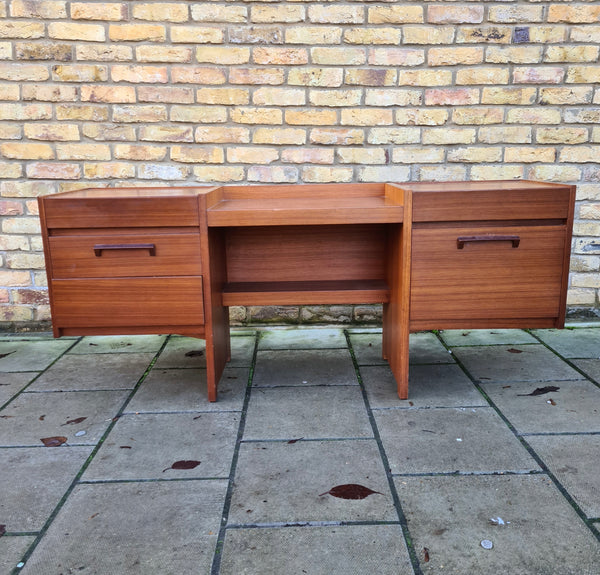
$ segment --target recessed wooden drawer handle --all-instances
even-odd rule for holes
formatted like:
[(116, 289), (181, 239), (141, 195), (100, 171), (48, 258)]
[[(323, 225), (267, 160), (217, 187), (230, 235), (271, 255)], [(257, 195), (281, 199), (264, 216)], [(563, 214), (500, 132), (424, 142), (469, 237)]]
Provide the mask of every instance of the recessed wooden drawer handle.
[(155, 244), (147, 243), (149, 244), (98, 244), (94, 245), (94, 252), (96, 257), (100, 257), (103, 251), (108, 250), (148, 250), (150, 256), (156, 256), (156, 249)]
[(518, 248), (520, 243), (520, 237), (516, 235), (483, 235), (481, 236), (466, 236), (457, 238), (457, 249), (463, 249), (466, 243), (495, 241), (493, 242), (504, 241), (508, 241), (512, 242), (512, 248)]

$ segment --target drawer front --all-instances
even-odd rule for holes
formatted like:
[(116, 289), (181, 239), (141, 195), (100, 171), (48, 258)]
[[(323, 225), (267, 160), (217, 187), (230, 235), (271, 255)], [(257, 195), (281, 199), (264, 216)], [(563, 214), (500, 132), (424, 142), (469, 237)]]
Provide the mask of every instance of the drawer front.
[(52, 282), (52, 311), (54, 326), (60, 328), (120, 327), (141, 326), (178, 326), (203, 325), (204, 319), (202, 277), (172, 277), (170, 278), (151, 278), (56, 280)]
[(50, 236), (49, 241), (53, 277), (57, 279), (74, 278), (101, 278), (169, 276), (194, 276), (201, 275), (200, 236), (194, 233), (166, 234), (148, 233), (150, 234), (133, 234), (58, 236)]
[(512, 318), (549, 318), (558, 317), (562, 291), (562, 270), (567, 229), (563, 226), (511, 227), (416, 227), (413, 231), (413, 255), (410, 314), (411, 320), (462, 320)]

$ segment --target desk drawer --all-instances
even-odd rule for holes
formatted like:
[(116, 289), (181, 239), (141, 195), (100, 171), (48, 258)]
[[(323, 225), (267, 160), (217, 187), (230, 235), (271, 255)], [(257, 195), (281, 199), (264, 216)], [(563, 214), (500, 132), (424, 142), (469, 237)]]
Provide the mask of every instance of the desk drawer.
[(434, 320), (466, 320), (502, 318), (553, 318), (558, 316), (561, 295), (563, 260), (567, 232), (565, 226), (529, 226), (525, 227), (423, 226), (416, 225), (413, 231), (413, 262), (412, 267), (410, 316), (413, 321)]
[(204, 319), (202, 277), (171, 277), (165, 278), (82, 279), (60, 280), (52, 281), (53, 305), (53, 320), (55, 327), (63, 328), (116, 327), (148, 326), (172, 326), (203, 325)]
[(50, 236), (49, 240), (53, 277), (57, 279), (76, 278), (104, 278), (170, 276), (196, 276), (202, 274), (199, 234), (193, 233), (164, 234), (150, 233), (128, 234)]

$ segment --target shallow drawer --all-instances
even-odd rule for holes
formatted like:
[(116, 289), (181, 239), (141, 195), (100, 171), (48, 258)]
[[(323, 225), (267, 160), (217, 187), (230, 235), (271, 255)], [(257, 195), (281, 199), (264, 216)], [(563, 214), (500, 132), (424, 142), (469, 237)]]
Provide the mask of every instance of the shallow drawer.
[(410, 316), (413, 321), (432, 320), (510, 318), (545, 318), (558, 316), (561, 298), (562, 274), (566, 235), (565, 226), (507, 227), (420, 227), (416, 226), (413, 232), (413, 253)]
[(202, 277), (130, 278), (123, 279), (53, 280), (52, 285), (52, 301), (53, 322), (56, 328), (69, 328), (153, 326), (176, 326), (199, 325), (204, 323), (202, 284)]
[(126, 234), (104, 235), (50, 236), (49, 242), (52, 266), (52, 274), (54, 278), (135, 277), (168, 276), (193, 276), (201, 274), (200, 235), (193, 233), (167, 234), (148, 233), (150, 234)]

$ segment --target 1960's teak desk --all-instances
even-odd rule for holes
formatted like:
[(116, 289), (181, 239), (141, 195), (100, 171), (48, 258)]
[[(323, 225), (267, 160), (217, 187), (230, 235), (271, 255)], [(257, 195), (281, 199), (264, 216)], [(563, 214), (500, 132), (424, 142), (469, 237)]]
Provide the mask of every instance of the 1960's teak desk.
[(178, 333), (206, 339), (208, 400), (216, 401), (218, 383), (229, 356), (228, 306), (383, 303), (383, 352), (396, 378), (400, 398), (408, 398), (408, 339), (410, 331), (446, 329), (562, 327), (564, 323), (575, 186), (528, 181), (436, 183), (291, 185), (98, 189), (72, 191), (39, 198), (54, 335)]

